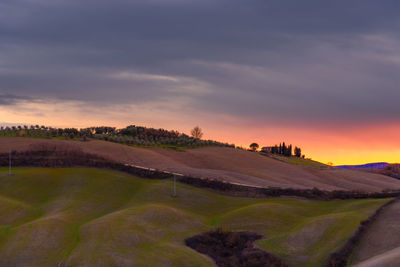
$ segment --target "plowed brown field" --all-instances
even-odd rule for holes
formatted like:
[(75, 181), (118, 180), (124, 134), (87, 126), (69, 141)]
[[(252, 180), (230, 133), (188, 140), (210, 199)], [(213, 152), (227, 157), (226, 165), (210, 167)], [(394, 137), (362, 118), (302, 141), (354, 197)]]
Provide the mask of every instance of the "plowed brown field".
[(94, 140), (86, 142), (76, 141), (24, 138), (0, 138), (0, 152), (6, 152), (10, 149), (17, 150), (26, 150), (33, 146), (43, 144), (51, 144), (59, 146), (68, 146), (72, 148), (81, 148), (84, 152), (93, 153), (121, 162), (176, 172), (188, 175), (218, 179), (247, 185), (267, 187), (272, 186), (286, 188), (317, 188), (327, 190), (358, 190), (372, 192), (388, 189), (400, 189), (400, 181), (386, 176), (358, 171), (332, 168), (316, 168), (300, 166), (287, 163), (255, 153), (231, 148), (213, 147), (190, 149), (184, 152), (153, 148), (139, 148), (103, 141)]

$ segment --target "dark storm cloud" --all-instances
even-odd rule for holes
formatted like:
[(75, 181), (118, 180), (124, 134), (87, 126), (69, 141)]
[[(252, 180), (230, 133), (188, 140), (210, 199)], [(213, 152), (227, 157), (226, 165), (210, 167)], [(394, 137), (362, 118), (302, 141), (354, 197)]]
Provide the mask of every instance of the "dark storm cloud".
[(400, 3), (396, 1), (276, 1), (255, 0), (237, 1), (178, 0), (118, 1), (94, 0), (81, 1), (67, 0), (38, 1), (4, 0), (0, 3), (0, 94), (36, 99), (80, 100), (90, 105), (140, 103), (146, 101), (156, 103), (183, 96), (191, 103), (192, 109), (181, 112), (194, 112), (198, 110), (256, 118), (263, 120), (315, 121), (334, 120), (340, 121), (396, 119), (400, 111), (398, 103), (400, 78), (399, 19)]

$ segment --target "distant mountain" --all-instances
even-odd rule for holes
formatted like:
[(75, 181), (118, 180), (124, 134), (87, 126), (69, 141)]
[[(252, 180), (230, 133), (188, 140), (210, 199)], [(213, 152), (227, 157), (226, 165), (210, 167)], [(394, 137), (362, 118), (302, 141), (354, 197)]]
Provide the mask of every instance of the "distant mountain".
[(385, 169), (389, 164), (390, 163), (383, 162), (380, 162), (376, 163), (371, 163), (360, 165), (344, 165), (334, 166), (338, 168), (351, 169)]

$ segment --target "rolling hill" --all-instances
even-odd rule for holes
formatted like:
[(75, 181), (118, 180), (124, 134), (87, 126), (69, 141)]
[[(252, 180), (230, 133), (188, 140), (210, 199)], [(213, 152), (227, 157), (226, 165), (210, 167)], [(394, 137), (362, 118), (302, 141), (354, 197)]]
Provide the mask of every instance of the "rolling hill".
[(83, 150), (85, 152), (99, 155), (119, 162), (171, 171), (193, 176), (224, 180), (230, 182), (254, 186), (308, 189), (314, 187), (325, 190), (356, 190), (370, 192), (375, 192), (387, 189), (400, 189), (400, 181), (384, 175), (330, 167), (326, 166), (305, 166), (283, 161), (257, 153), (224, 147), (208, 147), (178, 151), (155, 148), (139, 148), (105, 141), (93, 140), (87, 142), (59, 140), (24, 138), (0, 138), (0, 152), (7, 152), (11, 149), (18, 150), (26, 150), (33, 146), (39, 146), (45, 144), (70, 147)]
[(390, 206), (379, 216), (377, 221), (373, 224), (366, 234), (361, 240), (354, 253), (352, 259), (352, 263), (360, 267), (377, 266), (397, 266), (400, 259), (400, 227), (399, 223), (400, 217), (400, 203), (397, 202)]
[[(258, 246), (280, 257), (291, 266), (321, 266), (332, 252), (342, 245), (352, 234), (362, 220), (366, 218), (387, 200), (383, 199), (348, 200), (340, 201), (318, 201), (290, 198), (277, 198), (257, 199), (228, 197), (178, 183), (177, 198), (171, 197), (172, 181), (141, 179), (121, 172), (82, 168), (61, 169), (17, 168), (14, 176), (0, 175), (0, 266), (7, 266), (168, 266), (213, 266), (213, 262), (208, 258), (186, 247), (183, 240), (188, 237), (219, 227), (223, 229), (253, 231), (263, 235), (264, 239), (257, 241)], [(0, 172), (4, 174), (8, 171), (4, 167)]]

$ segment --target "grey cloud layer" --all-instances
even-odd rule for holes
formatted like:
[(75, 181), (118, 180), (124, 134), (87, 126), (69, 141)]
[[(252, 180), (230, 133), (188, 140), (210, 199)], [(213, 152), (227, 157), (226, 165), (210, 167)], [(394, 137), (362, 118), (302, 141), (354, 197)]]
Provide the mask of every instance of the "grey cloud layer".
[(0, 106), (11, 106), (19, 102), (24, 101), (31, 101), (32, 99), (24, 97), (8, 94), (0, 94)]
[(400, 112), (398, 83), (400, 85), (400, 52), (399, 21), (400, 3), (396, 1), (295, 1), (261, 1), (256, 0), (236, 1), (184, 1), (176, 0), (126, 1), (89, 0), (85, 1), (64, 0), (40, 1), (3, 0), (0, 4), (0, 104), (18, 102), (7, 101), (5, 96), (35, 99), (81, 100), (93, 105), (108, 103), (112, 105), (148, 102), (152, 105), (183, 96), (191, 105), (182, 105), (182, 112), (195, 112), (199, 110), (255, 118), (265, 122), (284, 120), (301, 122), (333, 120), (346, 122), (388, 119), (397, 119)]

